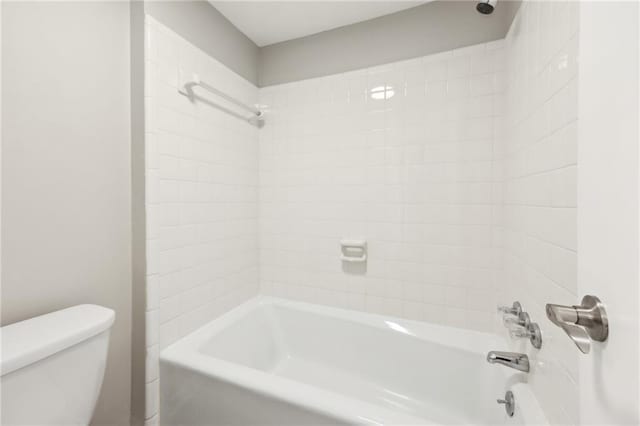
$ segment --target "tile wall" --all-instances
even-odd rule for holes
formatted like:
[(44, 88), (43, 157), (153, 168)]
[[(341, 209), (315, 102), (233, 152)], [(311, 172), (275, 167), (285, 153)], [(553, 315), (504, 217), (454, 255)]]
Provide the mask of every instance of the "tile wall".
[[(260, 89), (260, 101), (267, 110), (267, 125), (260, 133), (260, 264), (261, 292), (289, 298), (481, 330), (491, 330), (494, 324), (498, 262), (496, 232), (501, 192), (495, 150), (500, 128), (505, 85), (504, 40), (383, 66)], [(369, 258), (366, 267), (341, 263), (339, 241), (343, 238), (362, 238), (368, 241)]]
[[(158, 354), (164, 347), (245, 300), (257, 294), (259, 285), (258, 267), (258, 130), (244, 121), (202, 102), (193, 103), (177, 91), (180, 78), (197, 73), (203, 81), (211, 83), (249, 104), (256, 104), (258, 97), (258, 89), (151, 18), (146, 16), (146, 88), (146, 197), (147, 249), (147, 364), (146, 419), (150, 425), (158, 422)], [(208, 93), (195, 91), (208, 98)]]
[[(577, 49), (578, 15), (577, 2), (524, 2), (505, 40), (343, 74), (258, 89), (147, 16), (146, 65), (148, 296), (147, 305), (147, 420), (157, 423), (157, 359), (159, 350), (219, 314), (258, 293), (486, 331), (505, 332), (496, 322), (495, 306), (519, 299), (544, 331), (543, 349), (534, 351), (526, 341), (510, 341), (511, 350), (528, 351), (533, 363), (532, 385), (552, 424), (577, 424), (577, 352), (568, 339), (544, 318), (544, 302), (573, 304), (578, 300), (576, 279)], [(267, 112), (267, 125), (260, 131), (221, 111), (199, 103), (191, 103), (177, 92), (179, 70), (185, 75), (194, 73), (252, 104), (258, 101)], [(366, 238), (369, 258), (366, 266), (341, 263), (339, 241), (344, 238)]]
[(511, 342), (511, 349), (528, 352), (534, 366), (530, 378), (533, 388), (552, 424), (578, 424), (578, 351), (562, 331), (546, 319), (544, 308), (545, 303), (576, 304), (581, 300), (577, 292), (576, 247), (577, 81), (578, 2), (568, 1), (535, 2), (525, 0), (506, 39), (507, 75), (506, 82), (507, 88), (504, 143), (501, 147), (504, 173), (504, 249), (503, 253), (504, 275), (499, 300), (507, 305), (517, 298), (542, 329), (544, 339), (541, 351), (533, 349), (526, 341)]

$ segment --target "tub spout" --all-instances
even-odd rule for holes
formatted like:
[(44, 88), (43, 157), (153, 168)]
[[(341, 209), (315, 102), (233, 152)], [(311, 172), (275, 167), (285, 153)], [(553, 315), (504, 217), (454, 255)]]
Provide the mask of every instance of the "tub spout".
[(508, 352), (490, 351), (487, 355), (487, 361), (491, 364), (500, 364), (521, 371), (526, 372), (530, 372), (528, 355), (524, 354)]

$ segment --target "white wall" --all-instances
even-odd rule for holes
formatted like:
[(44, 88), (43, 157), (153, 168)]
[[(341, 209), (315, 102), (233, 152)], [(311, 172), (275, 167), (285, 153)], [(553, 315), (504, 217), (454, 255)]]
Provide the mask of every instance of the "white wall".
[(552, 424), (575, 424), (578, 420), (578, 350), (559, 328), (546, 319), (544, 308), (546, 303), (577, 304), (580, 300), (577, 289), (576, 177), (577, 173), (577, 104), (578, 2), (548, 2), (524, 1), (507, 37), (507, 93), (504, 150), (504, 272), (501, 302), (507, 304), (518, 299), (543, 330), (543, 346), (539, 351), (532, 348), (528, 341), (511, 342), (512, 349), (529, 353), (533, 366), (530, 378), (533, 388)]
[[(158, 423), (158, 352), (169, 344), (258, 292), (258, 130), (246, 122), (201, 101), (192, 103), (177, 91), (179, 68), (187, 77), (197, 72), (203, 81), (209, 82), (249, 104), (255, 104), (258, 96), (257, 88), (147, 15), (146, 20), (146, 214), (147, 236), (147, 360), (146, 420), (148, 424)], [(206, 99), (217, 98), (200, 91)]]
[(261, 47), (259, 51), (259, 86), (267, 86), (336, 74), (452, 50), (458, 48), (503, 39), (507, 32), (521, 0), (501, 1), (492, 15), (482, 15), (476, 11), (476, 1), (470, 0), (432, 1), (406, 10), (299, 38)]
[(590, 356), (580, 356), (580, 424), (599, 424), (640, 425), (639, 358), (639, 247), (638, 172), (639, 136), (640, 8), (637, 2), (584, 2), (580, 8), (580, 66), (579, 101), (578, 242), (580, 256), (578, 261), (579, 295), (594, 294), (606, 305), (611, 334), (606, 342), (594, 344)]
[(258, 46), (223, 16), (209, 1), (203, 0), (176, 1), (166, 0), (158, 1), (144, 1), (144, 11), (158, 21), (212, 57), (223, 63), (233, 71), (251, 82), (257, 85), (259, 66), (259, 50)]
[[(261, 289), (265, 293), (313, 302), (483, 330), (492, 330), (495, 307), (496, 248), (493, 235), (497, 198), (494, 152), (504, 84), (502, 42), (494, 42), (369, 69), (260, 89), (260, 102), (268, 108), (267, 125), (260, 133), (260, 257)], [(369, 259), (366, 272), (341, 265), (339, 240), (343, 238), (367, 238), (369, 245)], [(370, 92), (387, 85), (395, 94), (387, 100), (373, 100)]]
[(130, 408), (131, 312), (131, 217), (129, 50), (129, 4), (125, 2), (23, 2), (2, 2), (2, 325), (78, 304), (93, 302), (116, 310), (116, 319), (112, 329), (105, 378), (93, 420), (94, 424), (128, 424)]

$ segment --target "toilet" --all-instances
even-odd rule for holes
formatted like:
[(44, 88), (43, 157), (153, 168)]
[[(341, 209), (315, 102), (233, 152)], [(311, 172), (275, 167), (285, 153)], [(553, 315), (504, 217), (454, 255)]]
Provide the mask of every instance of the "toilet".
[(85, 304), (72, 307), (16, 323), (0, 328), (1, 349), (0, 356), (0, 384), (1, 396), (0, 425), (86, 425), (90, 422), (100, 391), (104, 375), (109, 341), (109, 333), (115, 317), (114, 311), (101, 306)]

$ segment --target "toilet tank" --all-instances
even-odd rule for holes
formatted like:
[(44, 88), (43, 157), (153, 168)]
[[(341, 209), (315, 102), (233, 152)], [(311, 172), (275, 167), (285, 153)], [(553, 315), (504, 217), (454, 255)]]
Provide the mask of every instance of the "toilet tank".
[(86, 425), (90, 422), (100, 390), (105, 370), (110, 329), (116, 315), (113, 310), (95, 305), (80, 305), (19, 322), (0, 328), (1, 351), (0, 356), (0, 425)]

